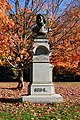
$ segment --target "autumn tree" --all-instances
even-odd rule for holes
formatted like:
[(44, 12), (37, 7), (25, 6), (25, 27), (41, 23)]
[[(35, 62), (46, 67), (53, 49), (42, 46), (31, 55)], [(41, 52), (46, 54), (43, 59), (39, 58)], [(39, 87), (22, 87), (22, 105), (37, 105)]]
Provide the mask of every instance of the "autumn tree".
[(72, 4), (67, 5), (67, 7), (59, 16), (56, 20), (52, 21), (51, 22), (51, 27), (52, 29), (49, 34), (50, 34), (50, 37), (49, 37), (52, 53), (51, 59), (51, 63), (55, 65), (55, 66), (59, 66), (60, 68), (60, 66), (65, 67), (65, 70), (70, 70), (75, 73), (80, 75), (80, 64), (79, 66), (80, 62), (80, 24), (79, 26), (80, 22), (80, 7), (78, 3), (72, 2)]
[[(30, 8), (28, 5), (29, 1), (25, 1), (25, 3), (24, 8), (21, 8), (18, 0), (12, 1), (14, 2), (15, 10), (15, 11), (11, 9), (11, 7), (8, 2), (7, 0), (2, 1), (2, 0), (1, 1), (1, 11), (2, 13), (1, 20), (0, 22), (3, 28), (0, 29), (1, 34), (0, 43), (0, 58), (1, 62), (0, 63), (3, 65), (9, 65), (16, 69), (18, 74), (17, 80), (18, 79), (19, 81), (18, 88), (22, 88), (23, 86), (23, 73), (24, 69), (28, 66), (32, 59), (32, 55), (33, 39), (34, 36), (32, 31), (34, 24), (35, 26), (36, 17), (35, 17), (38, 11), (39, 12), (42, 8), (43, 10), (43, 6), (44, 0), (43, 2), (35, 1), (31, 3)], [(2, 5), (3, 3), (4, 7)], [(4, 22), (5, 24), (5, 25), (3, 24)], [(3, 18), (4, 16), (4, 20)]]
[[(10, 30), (11, 32), (14, 28), (14, 23), (11, 18), (10, 20), (8, 16), (7, 16), (11, 7), (11, 5), (9, 5), (8, 6), (7, 1), (3, 0), (0, 0), (0, 65), (5, 65), (6, 64), (4, 60), (1, 58), (5, 58), (3, 57), (7, 58), (8, 57), (4, 55), (6, 55), (5, 51), (8, 53), (9, 48), (8, 50), (6, 46), (7, 41), (11, 38), (10, 35)], [(12, 42), (9, 43), (12, 45)]]
[[(36, 24), (36, 15), (39, 13), (44, 13), (46, 17), (46, 21), (47, 21), (46, 27), (49, 28), (49, 33), (47, 34), (52, 52), (51, 58), (51, 62), (55, 65), (60, 65), (58, 64), (64, 65), (62, 64), (68, 65), (70, 62), (69, 56), (71, 58), (68, 53), (69, 53), (72, 55), (69, 48), (69, 45), (72, 45), (70, 47), (73, 52), (73, 48), (72, 48), (73, 44), (70, 44), (70, 37), (73, 30), (73, 35), (74, 33), (75, 29), (77, 33), (78, 26), (79, 12), (79, 7), (80, 6), (76, 7), (78, 5), (74, 4), (76, 3), (67, 5), (65, 9), (61, 11), (60, 10), (60, 6), (64, 0), (46, 0), (35, 0), (29, 1), (31, 0), (25, 0), (24, 7), (20, 7), (20, 1), (18, 0), (13, 0), (15, 1), (9, 0), (10, 1), (4, 0), (0, 0), (0, 13), (1, 11), (0, 20), (1, 25), (0, 28), (0, 34), (1, 32), (0, 41), (0, 64), (5, 65), (10, 65), (16, 69), (18, 74), (18, 79), (19, 81), (18, 88), (22, 88), (23, 86), (23, 72), (24, 70), (29, 64), (32, 60), (32, 56), (33, 42), (34, 35), (32, 31), (33, 28)], [(8, 3), (10, 3), (12, 2), (13, 7), (11, 9), (11, 5)], [(77, 42), (76, 47), (78, 43), (78, 36), (77, 38)], [(79, 59), (78, 57), (77, 61)], [(60, 63), (63, 62), (63, 64)], [(69, 42), (68, 40), (69, 37)], [(60, 62), (59, 60), (60, 57)], [(76, 26), (77, 24), (77, 28)]]

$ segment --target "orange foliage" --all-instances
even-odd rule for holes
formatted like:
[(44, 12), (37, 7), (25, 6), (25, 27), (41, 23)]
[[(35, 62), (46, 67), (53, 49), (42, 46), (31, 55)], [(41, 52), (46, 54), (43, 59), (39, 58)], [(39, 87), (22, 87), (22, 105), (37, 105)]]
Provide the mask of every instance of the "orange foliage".
[[(0, 0), (0, 25), (1, 23), (0, 28), (0, 65), (4, 65), (9, 64), (13, 66), (14, 67), (16, 67), (16, 63), (19, 68), (19, 64), (20, 66), (20, 67), (24, 68), (28, 62), (29, 60), (30, 62), (31, 56), (29, 55), (30, 51), (31, 47), (29, 49), (28, 48), (29, 44), (31, 46), (31, 43), (28, 39), (30, 37), (31, 33), (31, 31), (27, 28), (30, 28), (33, 24), (32, 19), (34, 18), (33, 14), (31, 10), (23, 9), (18, 13), (17, 11), (17, 14), (16, 14), (11, 17), (9, 11), (11, 9), (11, 5), (8, 4), (6, 0)], [(27, 15), (26, 13), (27, 11)], [(28, 51), (29, 53), (27, 53)]]
[[(32, 8), (25, 8), (21, 9), (11, 16), (9, 12), (10, 8), (11, 10), (11, 5), (7, 4), (7, 0), (0, 0), (0, 64), (2, 64), (6, 63), (16, 67), (16, 64), (20, 67), (24, 68), (31, 60), (31, 56), (32, 44), (33, 44), (31, 36), (33, 34), (31, 30), (31, 29), (34, 25), (36, 20), (36, 14), (41, 10), (45, 11), (44, 10), (45, 7), (46, 9), (46, 3), (45, 5), (39, 1), (34, 1)], [(71, 9), (66, 9), (64, 12), (64, 14), (61, 13), (59, 17), (57, 19), (55, 13), (51, 14), (51, 6), (52, 8), (56, 8), (55, 2), (53, 5), (51, 2), (50, 2), (48, 10), (46, 10), (47, 12), (47, 27), (51, 29), (47, 36), (48, 36), (52, 52), (52, 56), (50, 57), (51, 61), (51, 63), (55, 65), (56, 66), (62, 66), (73, 69), (73, 70), (78, 68), (78, 64), (80, 60), (80, 32), (79, 17), (80, 19), (79, 7), (73, 6), (72, 5)], [(2, 63), (1, 61), (2, 58)]]
[(55, 64), (55, 66), (62, 66), (70, 69), (74, 72), (76, 72), (76, 74), (80, 74), (79, 61), (80, 63), (80, 54), (79, 50), (80, 46), (80, 32), (79, 17), (78, 15), (80, 14), (79, 9), (79, 7), (74, 6), (76, 7), (70, 9), (70, 10), (65, 12), (64, 15), (61, 15), (59, 20), (61, 21), (58, 21), (60, 22), (54, 21), (58, 23), (57, 24), (56, 26), (54, 22), (53, 25), (55, 27), (52, 27), (52, 33), (49, 34), (53, 36), (50, 38), (51, 50), (53, 51), (52, 53), (51, 60), (52, 64)]

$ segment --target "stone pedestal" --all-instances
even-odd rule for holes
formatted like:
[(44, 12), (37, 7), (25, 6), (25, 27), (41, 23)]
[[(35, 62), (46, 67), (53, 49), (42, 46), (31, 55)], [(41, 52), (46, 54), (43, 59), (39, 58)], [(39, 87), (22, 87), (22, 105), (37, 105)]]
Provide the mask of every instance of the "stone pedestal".
[(60, 103), (62, 100), (62, 98), (60, 94), (54, 94), (52, 95), (34, 95), (26, 96), (22, 96), (22, 101), (25, 102), (23, 101), (28, 101), (32, 103)]
[(26, 96), (23, 96), (21, 97), (23, 102), (26, 101), (32, 102), (35, 103), (46, 103), (61, 102), (62, 100), (62, 96), (59, 94), (55, 94), (55, 91), (54, 86), (52, 82), (52, 71), (53, 67), (49, 62), (49, 52), (50, 54), (49, 45), (47, 39), (46, 40), (45, 35), (38, 35), (36, 39), (34, 40), (33, 59), (33, 73), (32, 77), (33, 75), (32, 79), (33, 77), (32, 83), (30, 87), (30, 95)]

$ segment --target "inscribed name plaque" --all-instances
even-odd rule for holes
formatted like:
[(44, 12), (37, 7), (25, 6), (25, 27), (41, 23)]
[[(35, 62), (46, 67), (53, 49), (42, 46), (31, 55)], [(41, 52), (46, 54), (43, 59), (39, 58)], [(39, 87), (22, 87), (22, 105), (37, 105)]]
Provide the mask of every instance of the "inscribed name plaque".
[(34, 84), (32, 85), (31, 94), (34, 95), (50, 95), (54, 93), (55, 93), (54, 90), (53, 84), (40, 84), (36, 85), (38, 84)]
[(45, 55), (46, 56), (42, 55), (38, 55), (40, 56), (33, 56), (34, 62), (49, 62), (49, 57)]

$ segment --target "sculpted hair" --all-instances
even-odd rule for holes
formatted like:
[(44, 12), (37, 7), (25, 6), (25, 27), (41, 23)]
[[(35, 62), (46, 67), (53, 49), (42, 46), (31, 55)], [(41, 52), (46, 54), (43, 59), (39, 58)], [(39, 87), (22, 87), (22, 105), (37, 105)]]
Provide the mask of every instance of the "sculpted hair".
[(42, 14), (38, 14), (36, 18), (36, 21), (37, 25), (42, 24), (41, 21), (41, 17), (43, 19), (43, 23), (46, 24), (46, 22), (44, 16)]

